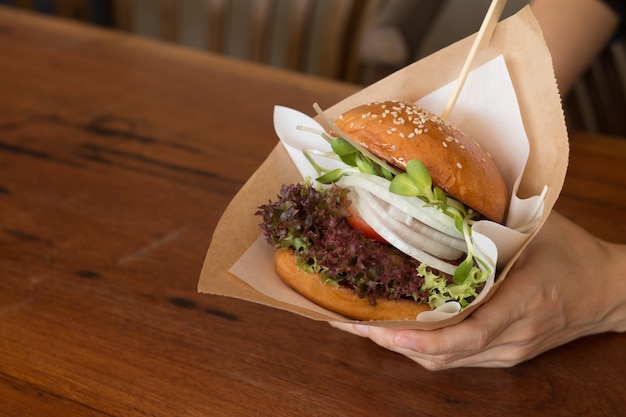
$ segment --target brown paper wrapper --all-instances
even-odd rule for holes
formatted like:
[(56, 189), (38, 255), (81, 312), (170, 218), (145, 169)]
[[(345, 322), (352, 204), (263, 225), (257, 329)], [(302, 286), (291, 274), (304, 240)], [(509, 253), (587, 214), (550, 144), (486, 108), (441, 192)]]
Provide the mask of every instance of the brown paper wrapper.
[[(477, 56), (474, 67), (478, 67), (499, 55), (503, 56), (516, 94), (525, 131), (529, 141), (530, 155), (516, 196), (523, 198), (540, 194), (544, 186), (548, 186), (544, 207), (543, 223), (553, 207), (562, 188), (568, 164), (568, 139), (560, 97), (554, 76), (551, 59), (539, 27), (528, 6), (497, 25), (490, 47)], [(259, 218), (253, 215), (259, 206), (275, 196), (283, 184), (300, 181), (301, 177), (280, 142), (235, 197), (225, 211), (215, 230), (198, 283), (199, 292), (233, 297), (289, 311), (316, 320), (339, 320), (335, 314), (325, 314), (295, 305), (279, 301), (256, 290), (228, 271), (260, 235)], [(348, 109), (364, 103), (379, 100), (401, 100), (414, 102), (457, 78), (476, 35), (472, 35), (415, 63), (364, 89), (325, 110), (332, 120)], [(493, 295), (522, 251), (540, 228), (541, 223), (508, 262), (498, 270), (496, 283), (480, 303), (474, 303), (450, 319), (432, 322), (402, 321), (378, 321), (369, 323), (387, 327), (430, 329), (439, 328), (460, 322)]]

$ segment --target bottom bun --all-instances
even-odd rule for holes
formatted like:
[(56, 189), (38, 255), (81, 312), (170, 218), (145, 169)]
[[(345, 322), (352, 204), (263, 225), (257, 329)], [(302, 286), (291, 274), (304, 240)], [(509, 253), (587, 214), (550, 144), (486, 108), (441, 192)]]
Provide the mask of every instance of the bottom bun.
[(280, 249), (275, 252), (275, 268), (280, 278), (293, 289), (314, 303), (328, 309), (353, 319), (362, 320), (415, 320), (419, 313), (430, 310), (428, 304), (420, 303), (409, 300), (399, 300), (377, 299), (376, 305), (372, 306), (368, 299), (360, 298), (353, 292), (348, 289), (324, 284), (319, 274), (306, 272), (297, 267), (294, 250)]

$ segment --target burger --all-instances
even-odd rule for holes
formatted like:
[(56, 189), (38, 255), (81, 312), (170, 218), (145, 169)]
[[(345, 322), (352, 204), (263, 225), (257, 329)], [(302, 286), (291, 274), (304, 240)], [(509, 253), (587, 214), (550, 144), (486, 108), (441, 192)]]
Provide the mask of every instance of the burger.
[(478, 296), (488, 276), (493, 272), (475, 251), (471, 235), (473, 222), (484, 219), (502, 223), (508, 204), (508, 191), (502, 175), (490, 154), (466, 134), (434, 114), (412, 103), (397, 101), (380, 101), (361, 105), (349, 110), (332, 122), (320, 111), (326, 132), (318, 132), (330, 142), (334, 157), (344, 162), (341, 168), (324, 169), (312, 157), (307, 156), (320, 174), (317, 178), (283, 186), (275, 200), (259, 206), (257, 213), (262, 219), (261, 227), (266, 240), (276, 248), (274, 263), (277, 274), (290, 287), (318, 305), (356, 320), (414, 320), (420, 313), (450, 302), (457, 302), (462, 309)]

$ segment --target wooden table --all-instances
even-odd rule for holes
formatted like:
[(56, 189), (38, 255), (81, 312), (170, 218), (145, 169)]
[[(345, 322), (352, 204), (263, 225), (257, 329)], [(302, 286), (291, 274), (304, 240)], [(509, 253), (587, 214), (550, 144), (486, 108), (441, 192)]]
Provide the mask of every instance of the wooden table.
[[(605, 334), (578, 340), (511, 369), (461, 369), (429, 373), (405, 358), (327, 325), (274, 309), (229, 298), (197, 294), (196, 285), (214, 227), (228, 202), (276, 144), (270, 117), (275, 103), (310, 112), (313, 101), (327, 107), (355, 91), (356, 87), (268, 69), (62, 21), (57, 21), (0, 8), (0, 414), (11, 416), (369, 416), (618, 415), (626, 404), (626, 334)], [(557, 208), (604, 238), (625, 243), (626, 142), (612, 138), (574, 134), (571, 173)]]

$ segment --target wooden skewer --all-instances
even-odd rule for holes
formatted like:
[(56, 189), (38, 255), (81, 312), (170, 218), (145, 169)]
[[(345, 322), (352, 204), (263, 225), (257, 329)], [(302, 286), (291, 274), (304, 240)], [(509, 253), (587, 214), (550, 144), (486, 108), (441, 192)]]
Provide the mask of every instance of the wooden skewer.
[(476, 38), (465, 61), (460, 74), (456, 82), (455, 87), (442, 114), (444, 120), (448, 118), (456, 102), (465, 82), (473, 62), (478, 53), (486, 47), (490, 42), (499, 19), (506, 4), (506, 0), (492, 0), (489, 8), (480, 28)]

